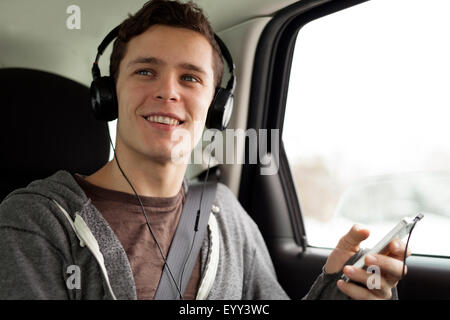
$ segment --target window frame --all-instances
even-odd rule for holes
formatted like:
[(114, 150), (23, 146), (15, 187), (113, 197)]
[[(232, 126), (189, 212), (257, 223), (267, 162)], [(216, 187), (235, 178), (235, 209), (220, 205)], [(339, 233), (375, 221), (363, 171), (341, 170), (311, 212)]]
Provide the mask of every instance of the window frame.
[[(282, 193), (286, 204), (288, 217), (279, 217), (284, 221), (290, 221), (290, 225), (281, 227), (288, 229), (293, 235), (292, 239), (304, 252), (308, 248), (307, 233), (303, 219), (299, 200), (282, 139), (283, 127), (293, 54), (298, 33), (304, 25), (312, 21), (370, 0), (304, 0), (293, 4), (277, 12), (265, 28), (259, 40), (255, 56), (254, 68), (252, 77), (247, 128), (262, 129), (267, 129), (269, 143), (271, 140), (270, 129), (279, 129), (279, 150), (271, 150), (270, 143), (268, 145), (268, 152), (274, 152), (278, 151), (279, 165), (278, 179), (282, 189)], [(243, 164), (239, 192), (239, 201), (246, 210), (259, 225), (259, 219), (256, 213), (251, 209), (252, 185), (257, 182), (257, 172), (262, 164)], [(246, 140), (244, 152), (248, 153), (248, 144)], [(265, 237), (264, 225), (260, 226), (262, 232)]]

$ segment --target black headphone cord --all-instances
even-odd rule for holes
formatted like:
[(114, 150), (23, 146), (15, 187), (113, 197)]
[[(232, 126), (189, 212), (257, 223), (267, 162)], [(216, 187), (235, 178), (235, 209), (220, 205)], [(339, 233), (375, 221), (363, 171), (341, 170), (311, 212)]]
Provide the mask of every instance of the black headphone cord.
[(113, 148), (114, 156), (114, 157), (119, 169), (126, 180), (132, 189), (136, 196), (140, 204), (142, 211), (143, 214), (145, 218), (147, 226), (155, 242), (164, 261), (164, 264), (167, 269), (169, 273), (171, 278), (175, 285), (181, 300), (183, 300), (182, 294), (180, 289), (171, 271), (166, 258), (161, 248), (159, 243), (156, 238), (153, 232), (151, 227), (142, 202), (139, 196), (129, 180), (121, 168), (116, 155), (115, 149), (113, 145), (110, 133), (108, 124), (107, 123), (108, 130), (108, 134), (111, 146)]
[(421, 218), (416, 217), (415, 219), (414, 217), (414, 222), (413, 226), (412, 226), (408, 236), (405, 248), (403, 260), (403, 266), (401, 279), (403, 279), (405, 275), (406, 261), (408, 247), (411, 235), (414, 228), (417, 223), (420, 219)]

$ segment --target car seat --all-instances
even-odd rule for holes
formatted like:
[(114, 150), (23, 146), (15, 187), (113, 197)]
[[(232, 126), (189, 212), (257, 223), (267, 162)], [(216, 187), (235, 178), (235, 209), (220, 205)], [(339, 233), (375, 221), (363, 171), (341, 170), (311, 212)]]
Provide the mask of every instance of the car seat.
[(108, 161), (110, 149), (106, 122), (97, 121), (92, 114), (90, 103), (89, 88), (79, 83), (59, 75), (33, 69), (17, 68), (2, 68), (0, 72), (0, 96), (2, 109), (0, 143), (1, 148), (0, 157), (0, 202), (4, 199), (10, 192), (29, 183), (34, 180), (47, 177), (61, 169), (74, 173), (89, 175), (101, 168)]

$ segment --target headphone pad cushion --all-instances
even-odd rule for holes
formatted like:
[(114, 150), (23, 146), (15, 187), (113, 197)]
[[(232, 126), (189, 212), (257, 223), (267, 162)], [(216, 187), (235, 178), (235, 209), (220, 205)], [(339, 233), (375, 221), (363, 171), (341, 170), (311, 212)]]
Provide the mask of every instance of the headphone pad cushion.
[(90, 89), (91, 103), (92, 108), (94, 115), (97, 120), (104, 121), (111, 121), (117, 119), (118, 115), (118, 107), (116, 94), (114, 81), (110, 76), (104, 76), (96, 79), (92, 81)]
[(213, 100), (209, 108), (206, 123), (206, 127), (209, 129), (217, 129), (221, 131), (225, 130), (228, 124), (231, 117), (233, 105), (233, 94), (229, 90), (222, 88), (216, 88), (215, 95)]

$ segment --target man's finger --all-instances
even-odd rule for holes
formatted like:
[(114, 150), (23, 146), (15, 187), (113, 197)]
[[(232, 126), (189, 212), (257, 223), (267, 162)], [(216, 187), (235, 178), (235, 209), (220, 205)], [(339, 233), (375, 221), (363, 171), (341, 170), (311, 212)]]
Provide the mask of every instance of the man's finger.
[[(396, 259), (403, 261), (404, 257), (404, 253), (405, 251), (406, 245), (403, 241), (399, 240), (393, 240), (388, 246), (386, 254), (387, 255)], [(407, 257), (411, 255), (411, 252), (408, 248), (407, 256), (406, 254)]]
[(378, 296), (372, 291), (358, 285), (348, 282), (346, 282), (342, 280), (338, 280), (337, 285), (340, 291), (347, 295), (353, 299), (358, 300), (381, 300), (382, 298)]
[(370, 290), (378, 290), (377, 292), (373, 291), (378, 296), (389, 299), (391, 298), (391, 292), (392, 284), (387, 282), (385, 278), (380, 275), (378, 279), (374, 279), (374, 274), (365, 270), (360, 268), (356, 268), (352, 266), (346, 266), (343, 270), (344, 274), (352, 281), (357, 282), (361, 284), (365, 287)]
[[(365, 263), (368, 266), (374, 265), (379, 267), (386, 278), (390, 283), (394, 283), (400, 280), (402, 275), (403, 266), (403, 262), (397, 259), (379, 254), (374, 255), (370, 255), (366, 256)], [(405, 275), (406, 273), (406, 266), (405, 268)]]
[(369, 230), (366, 229), (359, 225), (355, 224), (346, 235), (343, 236), (340, 240), (337, 247), (344, 250), (355, 252), (359, 250), (359, 246), (362, 241), (368, 238), (369, 234), (370, 234)]

